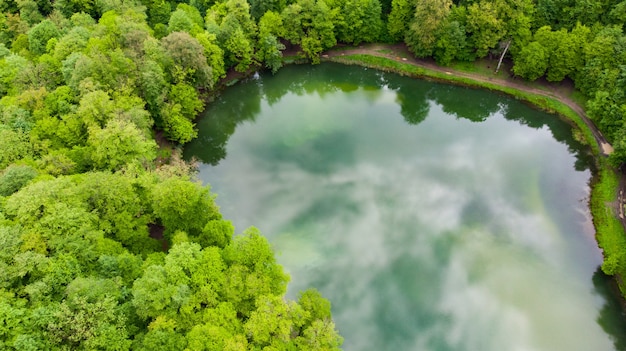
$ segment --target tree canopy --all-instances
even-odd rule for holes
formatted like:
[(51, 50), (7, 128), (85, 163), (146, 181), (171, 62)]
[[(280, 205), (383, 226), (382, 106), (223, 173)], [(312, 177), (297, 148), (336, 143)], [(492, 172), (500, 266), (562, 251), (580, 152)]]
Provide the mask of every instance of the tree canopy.
[[(296, 302), (284, 299), (288, 277), (276, 262), (269, 244), (254, 227), (237, 234), (232, 224), (220, 214), (210, 190), (193, 179), (193, 166), (180, 160), (176, 147), (196, 138), (195, 120), (222, 78), (232, 71), (246, 73), (264, 67), (275, 72), (283, 65), (283, 53), (288, 47), (299, 58), (318, 64), (322, 52), (337, 45), (356, 45), (369, 42), (404, 42), (417, 57), (432, 57), (441, 65), (501, 55), (507, 46), (513, 74), (528, 80), (572, 81), (586, 100), (588, 114), (616, 149), (609, 159), (616, 167), (626, 162), (626, 1), (512, 0), (449, 1), (445, 0), (295, 0), (285, 1), (233, 0), (180, 2), (157, 0), (7, 0), (0, 3), (0, 244), (0, 348), (8, 350), (275, 350), (336, 350), (342, 345), (330, 315), (330, 304), (315, 290), (304, 291)], [(621, 249), (608, 255), (602, 269), (609, 274), (626, 275), (626, 256)], [(407, 103), (414, 100), (414, 91), (401, 96)], [(406, 119), (415, 122), (425, 117), (421, 113)]]

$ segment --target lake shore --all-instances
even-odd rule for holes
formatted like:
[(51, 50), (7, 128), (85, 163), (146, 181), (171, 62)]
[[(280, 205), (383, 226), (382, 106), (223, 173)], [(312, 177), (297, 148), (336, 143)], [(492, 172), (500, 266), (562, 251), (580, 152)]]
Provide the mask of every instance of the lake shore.
[[(483, 72), (479, 73), (468, 72), (440, 66), (432, 61), (415, 58), (404, 44), (369, 44), (356, 47), (338, 47), (323, 53), (322, 60), (350, 64), (355, 64), (411, 76), (454, 84), (487, 89), (500, 92), (525, 101), (543, 110), (555, 113), (576, 125), (591, 148), (596, 159), (596, 168), (593, 172), (589, 205), (592, 215), (598, 244), (603, 251), (605, 262), (615, 259), (619, 259), (620, 253), (626, 245), (626, 216), (623, 211), (626, 204), (626, 175), (609, 164), (607, 158), (614, 149), (586, 114), (584, 108), (570, 97), (573, 87), (565, 91), (547, 82), (534, 86), (502, 72), (491, 77)], [(617, 286), (621, 292), (622, 298), (626, 298), (626, 284), (620, 272), (613, 272)], [(622, 299), (622, 305), (626, 311), (626, 300)], [(609, 269), (604, 264), (603, 271)]]

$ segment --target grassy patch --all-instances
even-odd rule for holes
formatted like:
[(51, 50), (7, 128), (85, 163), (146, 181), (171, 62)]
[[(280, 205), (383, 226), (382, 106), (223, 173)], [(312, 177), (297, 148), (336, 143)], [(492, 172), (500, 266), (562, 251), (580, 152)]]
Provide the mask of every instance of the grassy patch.
[(603, 251), (605, 260), (602, 267), (605, 273), (618, 276), (618, 283), (623, 295), (626, 293), (626, 286), (621, 278), (626, 276), (626, 264), (624, 255), (624, 251), (626, 247), (626, 234), (622, 225), (618, 219), (613, 205), (616, 201), (616, 190), (619, 185), (619, 175), (607, 165), (602, 165), (594, 177), (592, 188), (590, 203), (590, 208), (596, 230), (596, 237), (599, 245)]
[(462, 61), (456, 61), (451, 63), (449, 67), (456, 70), (464, 72), (468, 72), (472, 73), (479, 72), (480, 70), (477, 65), (472, 62)]
[(498, 74), (495, 74), (495, 70), (497, 63), (490, 60), (480, 60), (475, 62), (461, 61), (456, 61), (451, 63), (449, 67), (452, 69), (463, 72), (479, 74), (485, 77), (504, 77), (509, 75), (503, 73), (506, 71), (506, 67), (502, 67)]
[(581, 92), (577, 90), (575, 90), (570, 94), (570, 98), (580, 106), (585, 107), (587, 103), (587, 97)]
[(388, 49), (379, 49), (377, 50), (376, 51), (376, 52), (387, 55), (392, 55), (396, 53), (392, 50)]

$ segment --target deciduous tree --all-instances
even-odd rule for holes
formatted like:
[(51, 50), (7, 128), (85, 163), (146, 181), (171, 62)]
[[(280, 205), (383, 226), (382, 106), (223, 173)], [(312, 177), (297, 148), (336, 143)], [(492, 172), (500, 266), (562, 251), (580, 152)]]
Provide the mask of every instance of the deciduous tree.
[(437, 40), (436, 33), (445, 25), (445, 21), (450, 12), (452, 4), (452, 0), (425, 0), (417, 3), (412, 21), (406, 33), (405, 40), (411, 51), (418, 57), (426, 57), (432, 55)]

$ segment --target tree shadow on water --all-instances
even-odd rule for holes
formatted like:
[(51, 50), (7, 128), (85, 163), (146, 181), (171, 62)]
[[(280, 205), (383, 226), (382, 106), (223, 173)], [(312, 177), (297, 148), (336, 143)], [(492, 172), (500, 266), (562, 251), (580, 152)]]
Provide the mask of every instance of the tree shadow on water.
[(541, 129), (545, 127), (549, 130), (553, 138), (557, 141), (567, 146), (569, 152), (575, 156), (576, 160), (574, 166), (577, 171), (581, 171), (589, 169), (594, 165), (593, 155), (588, 146), (581, 143), (574, 136), (574, 130), (572, 126), (557, 116), (545, 112), (539, 111), (535, 108), (525, 103), (508, 103), (503, 106), (502, 112), (507, 120), (516, 121), (522, 125), (525, 125), (535, 129)]
[(443, 111), (458, 118), (468, 119), (473, 122), (483, 122), (492, 114), (496, 112), (500, 109), (500, 99), (498, 97), (481, 90), (442, 84), (438, 84), (431, 92), (430, 97), (437, 103), (441, 105)]
[(184, 150), (184, 158), (188, 159), (194, 156), (205, 164), (216, 165), (226, 157), (226, 144), (238, 125), (246, 121), (254, 121), (261, 109), (261, 82), (257, 80), (251, 80), (243, 83), (235, 89), (226, 90), (205, 110), (197, 121), (198, 137), (187, 145)]
[(605, 275), (599, 267), (592, 277), (595, 293), (602, 297), (605, 302), (600, 311), (597, 320), (598, 323), (611, 338), (617, 351), (622, 351), (626, 350), (626, 312), (623, 305), (624, 301), (619, 295), (619, 290), (614, 280), (615, 278)]

